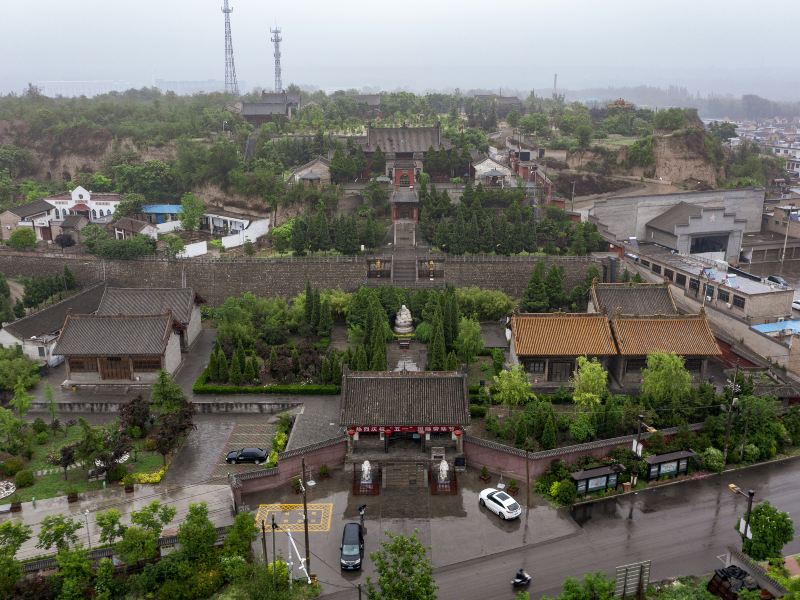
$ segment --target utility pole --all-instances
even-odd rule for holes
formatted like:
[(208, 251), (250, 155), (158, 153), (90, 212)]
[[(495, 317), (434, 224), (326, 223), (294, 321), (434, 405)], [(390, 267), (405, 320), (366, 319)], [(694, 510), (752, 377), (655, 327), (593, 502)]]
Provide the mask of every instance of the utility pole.
[(530, 480), (529, 457), (529, 447), (526, 439), (525, 453), (526, 471), (526, 510), (529, 510), (530, 504)]
[(742, 550), (744, 553), (744, 546), (748, 536), (749, 530), (749, 525), (751, 516), (753, 500), (754, 499), (755, 491), (750, 488), (746, 493), (735, 484), (728, 484), (728, 488), (732, 493), (741, 495), (748, 498), (748, 503), (747, 512), (745, 518), (744, 530), (742, 534)]
[(276, 591), (277, 589), (277, 561), (276, 546), (275, 533), (277, 526), (275, 522), (275, 517), (272, 513), (272, 535), (273, 557), (273, 567), (272, 572), (273, 590)]
[(304, 456), (301, 460), (302, 476), (303, 503), (304, 517), (304, 528), (305, 550), (305, 564), (306, 572), (310, 575), (310, 555), (309, 536), (308, 521), (307, 498), (306, 471)]
[(264, 558), (265, 565), (267, 565), (269, 561), (268, 560), (266, 540), (266, 532), (265, 523), (263, 519), (261, 520), (262, 536), (262, 547)]
[(794, 209), (794, 205), (792, 203), (791, 208), (785, 208), (784, 210), (786, 214), (786, 228), (784, 241), (781, 255), (780, 268), (779, 273), (782, 274), (784, 265), (784, 262), (789, 233), (789, 228), (791, 220), (792, 213), (792, 209)]
[(740, 389), (738, 383), (737, 384), (738, 379), (739, 361), (737, 360), (735, 371), (733, 379), (727, 383), (731, 393), (731, 400), (728, 406), (728, 413), (726, 421), (726, 434), (723, 454), (725, 463), (727, 463), (727, 459), (729, 448), (730, 433), (732, 416), (733, 410), (736, 405), (737, 401), (736, 395)]

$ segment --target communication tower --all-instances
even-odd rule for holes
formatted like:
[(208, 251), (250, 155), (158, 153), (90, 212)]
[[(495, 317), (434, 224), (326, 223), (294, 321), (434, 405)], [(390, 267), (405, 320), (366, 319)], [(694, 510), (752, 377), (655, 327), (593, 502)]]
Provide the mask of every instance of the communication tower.
[(221, 9), (224, 14), (225, 24), (225, 92), (238, 96), (239, 91), (235, 68), (230, 21), (230, 13), (234, 10), (229, 5), (229, 0), (224, 0), (224, 4)]
[(281, 28), (277, 27), (271, 28), (269, 32), (273, 35), (270, 38), (274, 45), (274, 62), (275, 92), (279, 93), (283, 91), (281, 75), (281, 61), (280, 42), (282, 41), (281, 32)]

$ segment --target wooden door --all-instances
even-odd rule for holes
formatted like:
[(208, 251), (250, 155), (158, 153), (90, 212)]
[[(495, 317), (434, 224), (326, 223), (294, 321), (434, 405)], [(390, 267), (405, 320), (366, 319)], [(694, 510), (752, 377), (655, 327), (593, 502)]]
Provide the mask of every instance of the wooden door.
[(131, 374), (129, 360), (128, 358), (118, 357), (106, 357), (104, 358), (100, 358), (101, 378), (104, 379), (131, 379)]

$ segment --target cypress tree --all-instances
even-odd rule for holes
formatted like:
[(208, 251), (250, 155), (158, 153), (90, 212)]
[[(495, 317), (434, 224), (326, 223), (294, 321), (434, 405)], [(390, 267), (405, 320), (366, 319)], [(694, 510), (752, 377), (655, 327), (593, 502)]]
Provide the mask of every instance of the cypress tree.
[(549, 308), (549, 303), (547, 291), (544, 280), (545, 278), (545, 272), (544, 263), (540, 261), (535, 266), (528, 284), (523, 294), (521, 305), (522, 309), (526, 312), (547, 312)]
[(244, 371), (244, 380), (248, 383), (254, 382), (257, 378), (257, 370), (255, 364), (255, 358), (251, 357), (247, 359), (246, 364)]
[(330, 302), (326, 299), (321, 302), (320, 309), (319, 320), (317, 328), (317, 332), (320, 337), (329, 337), (331, 334), (333, 322)]
[(226, 382), (229, 378), (229, 364), (226, 356), (224, 352), (220, 349), (218, 353), (218, 358), (216, 380), (220, 382)]
[(365, 349), (363, 345), (359, 345), (353, 357), (353, 362), (351, 365), (351, 369), (354, 371), (366, 371), (368, 368), (368, 362), (367, 355)]
[(557, 443), (555, 420), (551, 410), (550, 411), (542, 433), (541, 442), (542, 449), (551, 449), (555, 447)]
[(311, 327), (313, 319), (313, 291), (311, 285), (309, 281), (307, 281), (305, 290), (304, 307), (304, 321), (306, 326)]
[(296, 347), (292, 347), (291, 352), (291, 357), (292, 369), (295, 374), (299, 374), (300, 370), (300, 360), (299, 353)]
[(317, 331), (320, 319), (321, 307), (321, 297), (319, 289), (315, 288), (312, 293), (313, 295), (312, 316), (311, 321), (312, 333)]
[(448, 328), (450, 332), (451, 338), (450, 344), (448, 346), (448, 350), (452, 350), (454, 347), (454, 343), (458, 335), (460, 318), (458, 302), (454, 288), (449, 288), (448, 293)]
[(320, 379), (322, 383), (329, 383), (331, 378), (330, 373), (330, 360), (328, 356), (324, 356), (321, 362)]
[(241, 363), (240, 363), (238, 354), (234, 353), (231, 363), (230, 367), (229, 378), (229, 383), (236, 385), (241, 385), (243, 379), (243, 375)]
[(23, 318), (26, 313), (25, 307), (20, 298), (18, 298), (15, 303), (13, 309), (14, 314), (17, 319)]
[(218, 355), (215, 349), (214, 351), (211, 352), (208, 365), (206, 369), (206, 375), (208, 380), (213, 381), (218, 381)]
[(437, 309), (434, 315), (434, 319), (432, 323), (433, 332), (431, 340), (428, 346), (427, 368), (432, 371), (443, 370), (446, 362), (446, 353), (444, 332), (442, 318), (441, 310)]
[(387, 366), (385, 341), (375, 334), (371, 348), (370, 364), (369, 369), (375, 371), (381, 371), (386, 370)]
[(277, 347), (273, 346), (270, 352), (268, 362), (268, 367), (271, 374), (274, 378), (277, 372), (278, 360), (279, 360), (276, 348)]
[(242, 344), (241, 339), (237, 343), (236, 351), (235, 349), (235, 355), (238, 359), (238, 360), (243, 373), (246, 362), (247, 358)]
[(550, 269), (544, 283), (548, 299), (550, 310), (554, 310), (562, 308), (565, 302), (565, 297), (563, 277), (563, 271), (558, 267), (554, 265)]
[(454, 351), (450, 351), (447, 357), (446, 362), (446, 366), (445, 370), (450, 371), (454, 371), (458, 370), (459, 366), (459, 361)]

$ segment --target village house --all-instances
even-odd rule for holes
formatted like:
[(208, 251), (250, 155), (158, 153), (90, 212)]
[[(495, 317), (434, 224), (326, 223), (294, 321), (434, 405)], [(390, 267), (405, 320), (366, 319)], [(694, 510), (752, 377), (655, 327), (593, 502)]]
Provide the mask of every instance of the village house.
[(60, 332), (69, 314), (90, 313), (96, 311), (105, 290), (105, 284), (101, 282), (91, 286), (68, 298), (47, 307), (35, 313), (7, 324), (0, 331), (0, 346), (7, 348), (20, 347), (24, 355), (32, 360), (56, 366), (64, 359), (53, 351)]
[(499, 187), (503, 188), (515, 185), (515, 179), (513, 171), (508, 167), (489, 157), (487, 157), (472, 164), (474, 172), (474, 179), (476, 184), (480, 183), (485, 187)]
[(54, 239), (62, 234), (68, 236), (77, 244), (82, 242), (81, 232), (90, 222), (88, 218), (82, 215), (68, 215), (60, 224), (52, 223), (51, 228)]
[(171, 374), (175, 372), (181, 362), (181, 353), (178, 323), (170, 312), (158, 315), (130, 316), (68, 315), (55, 346), (54, 353), (65, 357), (67, 368), (65, 386), (133, 381), (145, 383), (154, 383), (161, 368)]
[(143, 235), (153, 239), (157, 239), (158, 232), (157, 227), (147, 222), (127, 217), (123, 217), (116, 221), (112, 226), (115, 239), (120, 240), (125, 240), (130, 239), (137, 235)]
[(328, 160), (320, 156), (305, 164), (292, 170), (289, 176), (289, 182), (293, 184), (298, 183), (313, 186), (331, 185), (330, 164)]
[(175, 320), (174, 325), (179, 337), (181, 350), (187, 350), (196, 339), (201, 330), (201, 319), (200, 306), (204, 301), (190, 288), (123, 288), (107, 287), (97, 308), (97, 316), (144, 316), (169, 312)]
[(294, 111), (300, 108), (300, 98), (299, 94), (284, 92), (268, 92), (264, 91), (256, 102), (245, 101), (236, 103), (234, 108), (240, 113), (246, 122), (257, 128), (266, 123), (282, 118), (291, 119)]
[(49, 241), (53, 239), (50, 224), (54, 217), (54, 206), (44, 200), (38, 200), (21, 206), (8, 209), (0, 214), (0, 230), (2, 234), (2, 239), (8, 240), (16, 229), (20, 227), (32, 228), (38, 241)]
[(55, 208), (53, 221), (61, 221), (71, 214), (77, 214), (85, 216), (91, 222), (108, 223), (121, 200), (120, 193), (94, 193), (79, 186), (70, 192), (44, 198)]

